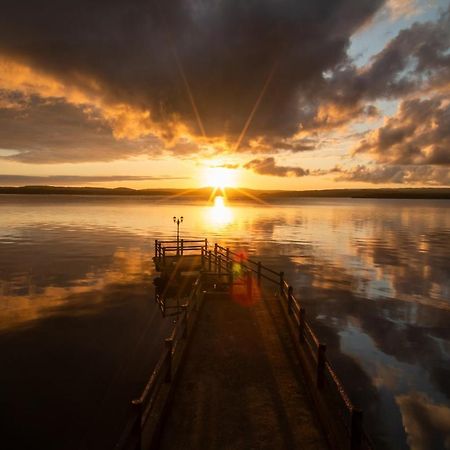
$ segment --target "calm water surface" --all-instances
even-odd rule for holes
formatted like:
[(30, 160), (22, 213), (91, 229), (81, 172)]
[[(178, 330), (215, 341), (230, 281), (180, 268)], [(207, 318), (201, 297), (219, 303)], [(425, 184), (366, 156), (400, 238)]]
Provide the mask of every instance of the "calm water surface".
[(2, 435), (8, 449), (36, 448), (57, 449), (110, 448), (126, 417), (129, 400), (140, 391), (157, 358), (163, 340), (171, 326), (171, 320), (162, 318), (153, 301), (151, 257), (154, 239), (174, 236), (173, 215), (184, 216), (183, 237), (206, 237), (244, 252), (278, 270), (284, 270), (321, 339), (327, 343), (332, 361), (355, 402), (364, 409), (369, 430), (380, 448), (449, 449), (450, 441), (450, 201), (330, 199), (305, 199), (262, 205), (257, 203), (217, 206), (151, 198), (0, 196), (0, 417)]

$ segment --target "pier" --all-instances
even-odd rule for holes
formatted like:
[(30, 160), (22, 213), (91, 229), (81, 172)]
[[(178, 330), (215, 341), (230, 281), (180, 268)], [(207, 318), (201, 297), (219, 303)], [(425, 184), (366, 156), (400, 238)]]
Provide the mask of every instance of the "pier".
[(175, 241), (155, 241), (154, 265), (161, 275), (155, 282), (155, 298), (163, 314), (173, 315), (176, 321), (171, 335), (167, 338), (160, 358), (140, 396), (131, 402), (129, 420), (115, 448), (119, 450), (176, 449), (319, 449), (358, 450), (374, 448), (363, 428), (363, 413), (350, 400), (331, 363), (324, 343), (320, 342), (309, 324), (305, 311), (282, 272), (278, 272), (217, 244), (210, 246), (207, 240), (179, 240)]

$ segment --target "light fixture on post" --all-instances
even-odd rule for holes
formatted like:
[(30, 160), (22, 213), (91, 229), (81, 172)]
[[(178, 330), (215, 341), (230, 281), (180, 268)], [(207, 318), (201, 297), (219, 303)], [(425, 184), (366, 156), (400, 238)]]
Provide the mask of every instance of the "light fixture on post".
[(178, 256), (180, 252), (179, 242), (180, 238), (179, 240), (180, 232), (179, 234), (180, 225), (183, 221), (183, 216), (182, 216), (178, 218), (175, 216), (173, 216), (173, 221), (177, 226), (177, 254)]

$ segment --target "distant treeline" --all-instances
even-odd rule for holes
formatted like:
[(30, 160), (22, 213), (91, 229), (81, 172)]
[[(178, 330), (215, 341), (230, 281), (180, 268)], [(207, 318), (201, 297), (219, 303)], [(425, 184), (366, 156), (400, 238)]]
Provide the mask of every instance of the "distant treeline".
[[(246, 199), (253, 197), (261, 199), (276, 199), (306, 197), (335, 198), (387, 198), (410, 199), (450, 199), (450, 188), (408, 188), (388, 189), (384, 188), (374, 189), (338, 189), (294, 191), (272, 190), (262, 190), (227, 188), (226, 195), (229, 199), (235, 200)], [(186, 198), (203, 199), (209, 199), (213, 191), (212, 188), (191, 189), (187, 190), (179, 189), (142, 189), (138, 190), (127, 188), (75, 187), (41, 186), (25, 186), (23, 187), (0, 187), (0, 194), (18, 194), (51, 195), (59, 194), (68, 195), (103, 195), (126, 196), (158, 196), (177, 197), (182, 196)], [(221, 195), (221, 191), (217, 190), (215, 195)]]

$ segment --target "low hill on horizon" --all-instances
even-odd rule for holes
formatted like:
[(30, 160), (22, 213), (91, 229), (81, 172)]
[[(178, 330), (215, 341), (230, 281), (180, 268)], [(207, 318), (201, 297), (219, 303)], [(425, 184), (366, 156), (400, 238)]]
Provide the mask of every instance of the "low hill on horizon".
[[(425, 199), (450, 199), (450, 188), (379, 188), (357, 189), (335, 189), (295, 191), (281, 190), (265, 190), (226, 188), (226, 194), (229, 199), (235, 200), (255, 197), (259, 199), (279, 199), (307, 197), (326, 198), (374, 198)], [(210, 199), (214, 189), (209, 187), (193, 189), (136, 189), (121, 187), (116, 188), (86, 187), (40, 186), (0, 187), (0, 194), (56, 195), (102, 195), (125, 196), (157, 196), (178, 197), (198, 199)], [(216, 195), (221, 195), (222, 191), (218, 189)]]

